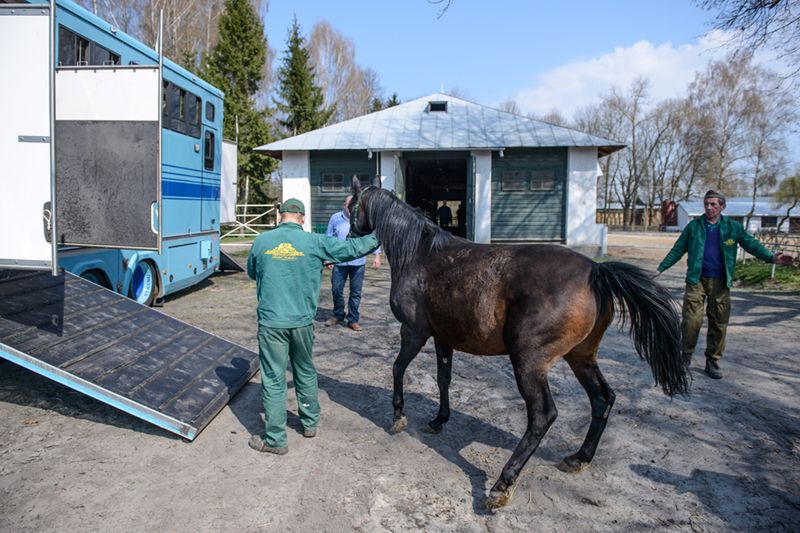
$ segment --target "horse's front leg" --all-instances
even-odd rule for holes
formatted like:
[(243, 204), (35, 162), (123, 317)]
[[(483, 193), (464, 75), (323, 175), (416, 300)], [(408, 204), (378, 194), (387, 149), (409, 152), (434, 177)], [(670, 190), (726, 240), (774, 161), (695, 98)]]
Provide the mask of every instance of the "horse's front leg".
[(401, 348), (393, 366), (393, 405), (394, 409), (392, 431), (396, 433), (405, 430), (407, 426), (407, 421), (403, 411), (404, 405), (403, 385), (404, 375), (408, 365), (417, 355), (426, 342), (428, 337), (415, 332), (404, 323), (401, 328)]
[(452, 362), (453, 348), (436, 338), (434, 338), (437, 357), (437, 382), (440, 395), (440, 399), (439, 410), (436, 418), (430, 421), (425, 429), (426, 432), (437, 434), (441, 432), (443, 424), (447, 422), (450, 416), (449, 399), (449, 387), (451, 382), (452, 370)]

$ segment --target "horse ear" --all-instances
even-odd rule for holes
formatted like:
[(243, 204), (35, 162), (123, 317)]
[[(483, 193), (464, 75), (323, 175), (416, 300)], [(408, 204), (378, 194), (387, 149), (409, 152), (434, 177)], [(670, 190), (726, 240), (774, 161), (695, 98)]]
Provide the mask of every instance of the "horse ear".
[(380, 175), (376, 175), (373, 179), (371, 185), (376, 188), (381, 188), (382, 186), (381, 177)]
[(352, 179), (351, 180), (351, 193), (353, 196), (357, 196), (361, 191), (362, 187), (360, 181), (356, 175), (353, 175)]

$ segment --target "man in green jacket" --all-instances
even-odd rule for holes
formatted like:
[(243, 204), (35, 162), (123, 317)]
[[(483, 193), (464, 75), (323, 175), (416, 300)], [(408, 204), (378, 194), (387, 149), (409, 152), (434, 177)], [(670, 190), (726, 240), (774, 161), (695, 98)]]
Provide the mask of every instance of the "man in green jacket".
[(790, 264), (793, 258), (779, 252), (774, 254), (769, 251), (739, 223), (721, 214), (725, 207), (725, 197), (717, 192), (710, 189), (704, 197), (704, 216), (689, 222), (671, 250), (657, 268), (657, 276), (675, 264), (684, 254), (688, 253), (686, 283), (682, 314), (682, 348), (685, 360), (690, 361), (696, 345), (703, 320), (703, 309), (707, 299), (706, 311), (708, 319), (705, 372), (713, 379), (722, 379), (722, 373), (718, 363), (724, 352), (726, 331), (730, 315), (730, 288), (733, 283), (738, 245), (754, 256), (767, 262), (779, 264)]
[(317, 375), (312, 356), (314, 336), (313, 321), (316, 314), (321, 282), (323, 261), (338, 263), (361, 257), (378, 247), (378, 239), (372, 234), (361, 238), (344, 240), (305, 232), (302, 227), (305, 219), (305, 209), (302, 201), (292, 198), (283, 203), (280, 208), (280, 225), (275, 229), (261, 234), (255, 240), (248, 257), (247, 268), (249, 277), (256, 280), (258, 303), (258, 335), (263, 407), (265, 412), (265, 436), (253, 435), (248, 446), (258, 451), (282, 455), (288, 452), (286, 430), (286, 404), (287, 388), (285, 375), (287, 363), (291, 363), (298, 405), (298, 414), (303, 427), (303, 436), (309, 438), (316, 436), (320, 416)]

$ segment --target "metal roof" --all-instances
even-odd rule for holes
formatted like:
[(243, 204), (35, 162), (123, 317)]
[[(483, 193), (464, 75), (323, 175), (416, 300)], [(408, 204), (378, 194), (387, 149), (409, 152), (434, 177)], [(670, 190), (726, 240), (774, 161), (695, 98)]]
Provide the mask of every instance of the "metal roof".
[[(753, 206), (753, 202), (752, 198), (746, 197), (734, 197), (726, 199), (726, 206), (722, 215), (738, 217), (746, 217)], [(771, 198), (757, 198), (755, 204), (753, 216), (781, 216), (786, 214), (787, 205), (777, 204), (775, 200)], [(679, 206), (684, 209), (689, 216), (699, 216), (704, 214), (703, 199), (689, 201), (679, 202)]]
[[(521, 147), (596, 147), (602, 157), (623, 148), (624, 144), (585, 133), (580, 131), (509, 113), (440, 93), (436, 93), (392, 107), (258, 147), (254, 150), (280, 158), (283, 151), (337, 150), (408, 151), (415, 150), (496, 150)], [(447, 111), (431, 111), (430, 102), (447, 102)]]

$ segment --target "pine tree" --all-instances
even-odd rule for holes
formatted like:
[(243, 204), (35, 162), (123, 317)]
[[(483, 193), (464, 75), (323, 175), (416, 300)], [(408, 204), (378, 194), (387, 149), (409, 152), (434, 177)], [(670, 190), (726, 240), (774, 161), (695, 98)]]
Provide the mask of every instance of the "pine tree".
[[(239, 197), (246, 202), (268, 202), (275, 199), (267, 197), (269, 173), (276, 167), (274, 159), (253, 152), (253, 148), (268, 143), (271, 139), (268, 121), (270, 114), (269, 109), (258, 109), (255, 102), (255, 96), (259, 89), (259, 84), (263, 78), (267, 52), (267, 45), (262, 22), (248, 0), (226, 0), (225, 9), (219, 20), (219, 38), (216, 46), (207, 59), (204, 77), (225, 93), (223, 136), (229, 139), (236, 139), (236, 123), (238, 118), (239, 133), (238, 139)], [(244, 182), (249, 177), (250, 198), (244, 198)]]
[(279, 84), (278, 95), (280, 99), (275, 100), (278, 109), (285, 114), (285, 118), (279, 121), (289, 135), (296, 135), (319, 128), (325, 125), (333, 114), (334, 108), (325, 109), (324, 104), (324, 96), (320, 87), (314, 83), (314, 71), (309, 59), (309, 53), (305, 45), (305, 40), (300, 32), (300, 27), (295, 16), (292, 28), (289, 32), (285, 54), (278, 72)]

